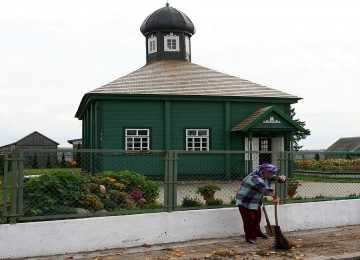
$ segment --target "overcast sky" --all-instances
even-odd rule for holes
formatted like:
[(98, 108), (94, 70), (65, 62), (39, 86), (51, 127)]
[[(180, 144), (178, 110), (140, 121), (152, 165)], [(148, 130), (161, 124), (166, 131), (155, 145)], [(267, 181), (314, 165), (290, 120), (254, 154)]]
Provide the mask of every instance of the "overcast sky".
[[(206, 0), (171, 0), (168, 4), (188, 15), (196, 27), (196, 32), (192, 38), (192, 62), (213, 69), (304, 98), (295, 105), (296, 117), (306, 122), (306, 128), (311, 129), (311, 136), (300, 143), (304, 149), (325, 149), (340, 138), (360, 136), (360, 114), (359, 110), (360, 78), (360, 1), (354, 0)], [(75, 113), (84, 94), (127, 74), (145, 65), (145, 40), (139, 29), (145, 18), (154, 11), (166, 5), (166, 0), (140, 0), (134, 1), (102, 0), (0, 0), (0, 146), (15, 142), (34, 131), (38, 131), (64, 147), (69, 146), (67, 140), (81, 138), (81, 121), (75, 118)]]

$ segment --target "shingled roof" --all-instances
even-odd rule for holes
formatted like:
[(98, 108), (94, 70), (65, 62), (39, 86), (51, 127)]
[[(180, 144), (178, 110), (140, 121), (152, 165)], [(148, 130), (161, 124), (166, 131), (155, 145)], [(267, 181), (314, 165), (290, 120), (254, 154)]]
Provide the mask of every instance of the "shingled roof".
[(113, 81), (88, 93), (89, 94), (101, 93), (102, 94), (140, 94), (155, 95), (210, 96), (247, 97), (257, 97), (262, 98), (267, 97), (293, 99), (299, 100), (302, 98), (258, 84), (223, 73), (192, 63), (185, 61), (169, 60), (157, 61), (149, 64), (127, 75)]
[(259, 109), (251, 114), (251, 115), (231, 129), (232, 132), (237, 131), (247, 131), (254, 127), (256, 127), (257, 124), (265, 118), (263, 117), (270, 115), (270, 113), (274, 113), (282, 119), (282, 121), (286, 122), (287, 124), (286, 128), (290, 128), (289, 127), (302, 132), (304, 131), (304, 128), (296, 122), (294, 121), (288, 116), (283, 112), (279, 110), (276, 106), (268, 106), (270, 107), (266, 107)]
[(341, 138), (338, 140), (328, 148), (327, 147), (326, 151), (337, 151), (350, 152), (359, 151), (360, 149), (360, 137), (348, 137), (346, 138)]

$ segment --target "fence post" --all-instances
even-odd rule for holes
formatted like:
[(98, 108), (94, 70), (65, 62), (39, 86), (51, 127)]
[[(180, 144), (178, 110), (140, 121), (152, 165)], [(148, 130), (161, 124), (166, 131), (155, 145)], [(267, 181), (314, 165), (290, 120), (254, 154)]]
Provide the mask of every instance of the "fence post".
[(177, 204), (177, 153), (174, 151), (168, 151), (166, 152), (165, 161), (165, 172), (164, 193), (164, 202), (167, 213), (168, 212), (174, 211), (175, 208)]
[(21, 216), (23, 216), (23, 211), (24, 207), (23, 202), (24, 194), (23, 190), (24, 180), (24, 160), (23, 151), (20, 150), (18, 155), (19, 155), (17, 162), (18, 166), (18, 183), (17, 181), (18, 189), (17, 213)]
[(9, 222), (7, 217), (8, 215), (8, 209), (7, 205), (8, 199), (8, 191), (9, 187), (8, 180), (8, 173), (9, 161), (9, 157), (8, 153), (5, 153), (4, 156), (4, 175), (3, 182), (3, 218), (5, 223)]
[[(286, 152), (282, 151), (281, 151), (279, 155), (280, 165), (279, 164), (280, 171), (279, 175), (285, 175), (287, 179), (288, 175), (288, 166), (287, 168), (288, 163)], [(278, 195), (280, 199), (280, 204), (284, 204), (286, 202), (287, 196), (287, 185), (286, 183), (284, 184), (278, 185)]]
[(18, 164), (16, 160), (18, 159), (18, 150), (14, 150), (11, 155), (12, 166), (11, 169), (11, 195), (10, 214), (10, 224), (16, 224), (17, 209), (18, 205), (17, 204), (18, 196), (17, 192), (18, 186)]

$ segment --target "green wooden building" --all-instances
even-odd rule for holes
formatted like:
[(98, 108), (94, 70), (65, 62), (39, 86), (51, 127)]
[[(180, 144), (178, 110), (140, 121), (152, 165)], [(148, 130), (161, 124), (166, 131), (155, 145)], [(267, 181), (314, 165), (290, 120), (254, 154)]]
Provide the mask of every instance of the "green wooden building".
[[(199, 151), (222, 150), (259, 151), (291, 151), (294, 131), (303, 131), (302, 127), (290, 118), (290, 105), (298, 102), (299, 97), (207, 68), (191, 62), (191, 38), (195, 33), (195, 28), (189, 17), (180, 11), (167, 5), (157, 10), (148, 16), (142, 24), (140, 30), (145, 37), (146, 59), (147, 63), (140, 69), (85, 94), (76, 113), (76, 117), (82, 120), (82, 144), (84, 149), (160, 150), (182, 150)], [(271, 158), (259, 158), (256, 163), (271, 162)]]

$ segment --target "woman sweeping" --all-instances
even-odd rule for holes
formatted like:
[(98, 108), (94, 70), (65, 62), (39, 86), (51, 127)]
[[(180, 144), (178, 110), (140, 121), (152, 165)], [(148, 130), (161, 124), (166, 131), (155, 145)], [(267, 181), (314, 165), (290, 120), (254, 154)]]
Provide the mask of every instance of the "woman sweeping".
[(269, 196), (273, 198), (273, 203), (275, 204), (279, 203), (279, 199), (274, 192), (274, 190), (270, 188), (270, 181), (277, 180), (281, 183), (286, 181), (286, 176), (277, 176), (277, 167), (271, 164), (262, 164), (257, 167), (257, 169), (244, 178), (236, 194), (236, 205), (238, 206), (243, 222), (246, 243), (257, 244), (257, 238), (260, 237), (266, 239), (270, 237), (263, 233), (260, 228), (261, 216), (261, 210), (260, 208), (263, 196)]

